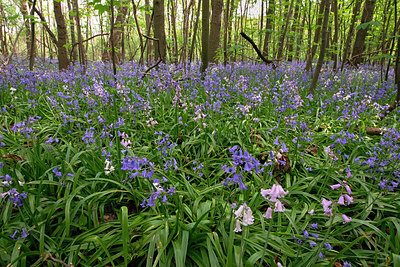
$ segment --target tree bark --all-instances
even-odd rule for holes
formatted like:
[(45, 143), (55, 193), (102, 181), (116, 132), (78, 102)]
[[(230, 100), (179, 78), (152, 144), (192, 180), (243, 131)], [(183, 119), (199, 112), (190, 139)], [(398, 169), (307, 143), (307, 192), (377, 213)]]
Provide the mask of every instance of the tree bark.
[(121, 6), (117, 8), (118, 14), (116, 18), (113, 22), (114, 26), (113, 34), (111, 36), (111, 33), (107, 43), (106, 48), (103, 52), (102, 59), (102, 61), (107, 61), (111, 60), (111, 37), (113, 40), (114, 46), (116, 50), (116, 54), (115, 57), (116, 63), (119, 63), (122, 57), (121, 58), (122, 48), (121, 50), (122, 44), (122, 34), (124, 30), (124, 26), (127, 12), (128, 8), (126, 4), (127, 0), (121, 2)]
[(173, 57), (174, 61), (178, 61), (178, 40), (176, 26), (176, 20), (175, 11), (176, 9), (174, 0), (170, 0), (171, 4), (171, 12), (170, 17), (171, 15), (171, 20), (173, 36)]
[(361, 5), (362, 1), (360, 0), (356, 0), (352, 13), (352, 17), (350, 25), (346, 39), (344, 46), (343, 57), (342, 61), (341, 70), (343, 70), (344, 65), (346, 62), (348, 56), (348, 52), (350, 48), (351, 39), (352, 39), (354, 32), (354, 28), (356, 20), (357, 17), (360, 10)]
[(279, 45), (278, 43), (278, 48), (277, 59), (281, 59), (283, 51), (285, 38), (286, 36), (290, 21), (294, 0), (291, 0), (290, 6), (286, 15), (286, 22), (283, 31), (282, 35), (280, 36)]
[(275, 4), (274, 0), (269, 0), (268, 3), (268, 8), (266, 16), (266, 20), (265, 33), (264, 39), (263, 54), (268, 57), (269, 53), (269, 48), (268, 50), (271, 34), (271, 30), (274, 22), (274, 18), (273, 18), (275, 11)]
[(224, 13), (224, 38), (223, 45), (224, 61), (224, 65), (226, 65), (228, 61), (228, 53), (227, 49), (228, 41), (228, 26), (230, 22), (229, 23), (230, 16), (229, 18), (230, 6), (230, 1), (235, 1), (233, 0), (227, 0)]
[[(30, 26), (28, 18), (24, 23), (26, 36), (27, 54), (27, 58), (31, 57), (30, 56), (31, 42), (31, 31)], [(28, 10), (28, 5), (26, 0), (22, 0), (21, 3), (20, 8), (22, 15), (23, 13), (24, 18), (29, 15)]]
[(295, 43), (296, 32), (296, 28), (297, 28), (299, 23), (298, 20), (299, 12), (299, 8), (301, 4), (301, 0), (299, 0), (299, 2), (295, 4), (295, 8), (293, 18), (293, 22), (292, 24), (290, 36), (288, 36), (288, 54), (287, 59), (288, 61), (292, 61), (293, 59), (293, 47)]
[[(73, 12), (73, 7), (71, 3), (71, 0), (67, 0), (67, 2), (70, 24), (70, 30), (71, 42), (72, 44), (76, 43), (75, 36), (75, 28)], [(69, 59), (73, 62), (76, 62), (77, 60), (77, 51), (72, 48), (70, 49), (73, 49), (71, 59)]]
[(209, 29), (209, 20), (208, 22), (209, 16), (209, 0), (202, 0), (202, 47), (201, 58), (202, 64), (200, 69), (201, 73), (204, 73), (208, 66), (208, 49)]
[[(166, 38), (165, 33), (164, 12), (164, 0), (153, 0), (154, 17), (154, 21), (153, 26), (154, 37), (160, 41), (154, 43), (155, 58), (159, 58), (161, 56), (160, 60), (161, 59), (164, 63), (166, 60)], [(160, 51), (160, 56), (159, 54)]]
[(202, 5), (202, 0), (199, 0), (198, 2), (196, 20), (194, 26), (192, 37), (192, 41), (191, 46), (189, 53), (189, 61), (192, 61), (193, 59), (194, 50), (196, 42), (196, 38), (198, 30), (198, 26), (200, 11), (201, 3)]
[(310, 70), (312, 66), (312, 62), (314, 58), (317, 49), (318, 41), (319, 43), (321, 29), (322, 23), (322, 18), (323, 18), (325, 3), (329, 0), (321, 0), (319, 8), (319, 11), (317, 19), (317, 23), (314, 38), (313, 44), (311, 48), (311, 51), (309, 51), (309, 55), (307, 59), (306, 67), (306, 71), (308, 71)]
[(223, 6), (223, 0), (211, 0), (212, 11), (211, 24), (210, 31), (210, 35), (213, 38), (209, 38), (209, 46), (208, 44), (209, 52), (209, 57), (208, 55), (209, 62), (217, 62), (217, 57), (216, 57), (220, 42), (221, 17)]
[[(30, 38), (31, 38), (29, 44), (30, 48), (29, 46), (29, 68), (32, 72), (34, 66), (35, 60), (36, 48), (35, 43), (35, 26), (34, 19), (32, 18), (29, 20), (31, 21)], [(36, 0), (34, 0), (31, 7), (30, 15), (33, 16), (34, 14), (34, 9), (36, 4)]]
[(324, 60), (324, 57), (326, 48), (328, 33), (327, 34), (328, 27), (330, 8), (330, 0), (325, 0), (326, 2), (324, 6), (324, 13), (323, 24), (321, 40), (320, 52), (318, 60), (313, 76), (309, 91), (309, 94), (314, 95), (314, 93), (319, 76)]
[(82, 37), (81, 27), (80, 20), (79, 8), (78, 4), (78, 0), (73, 0), (73, 6), (75, 15), (75, 19), (77, 27), (78, 40), (79, 60), (81, 65), (85, 65), (85, 54), (83, 46)]
[[(148, 35), (150, 35), (152, 20), (153, 20), (153, 16), (154, 15), (150, 16), (150, 4), (149, 0), (145, 0), (145, 13), (146, 29), (145, 33)], [(148, 62), (152, 60), (151, 52), (152, 50), (152, 44), (153, 43), (149, 42), (146, 38), (145, 47), (147, 43), (146, 58), (146, 62)], [(153, 12), (152, 14), (154, 14)], [(154, 10), (153, 11), (154, 13)]]
[(338, 49), (339, 43), (338, 35), (339, 37), (339, 29), (338, 10), (338, 2), (337, 0), (333, 0), (332, 5), (332, 7), (334, 15), (334, 23), (335, 27), (334, 32), (332, 47), (333, 51), (332, 50), (333, 64), (333, 68), (336, 69), (338, 68), (338, 63), (339, 53)]
[[(138, 33), (140, 43), (141, 55), (145, 54), (144, 53), (144, 47), (142, 34), (140, 28), (139, 22), (137, 16), (137, 7), (134, 1), (135, 0), (132, 0), (133, 12), (134, 17), (135, 21), (136, 28)], [(138, 62), (141, 63), (143, 62)], [(128, 43), (129, 45), (129, 42)]]
[[(352, 61), (351, 63), (356, 66), (363, 62), (363, 58), (362, 55), (365, 51), (366, 47), (365, 42), (368, 32), (371, 27), (369, 25), (366, 27), (361, 27), (357, 32), (356, 37), (353, 48), (352, 55)], [(367, 23), (371, 21), (373, 17), (374, 8), (375, 6), (376, 0), (366, 0), (365, 3), (361, 20), (361, 25), (365, 23)]]
[(258, 37), (259, 41), (258, 46), (260, 49), (262, 46), (262, 34), (263, 28), (264, 24), (263, 26), (264, 14), (264, 0), (262, 0), (261, 3), (260, 21), (259, 26), (259, 39)]
[(53, 3), (56, 23), (57, 25), (57, 29), (58, 39), (56, 43), (58, 53), (59, 69), (60, 70), (64, 70), (68, 68), (69, 64), (69, 60), (67, 51), (66, 47), (67, 41), (67, 33), (64, 16), (63, 15), (61, 6), (61, 2), (57, 1), (58, 0), (53, 0)]

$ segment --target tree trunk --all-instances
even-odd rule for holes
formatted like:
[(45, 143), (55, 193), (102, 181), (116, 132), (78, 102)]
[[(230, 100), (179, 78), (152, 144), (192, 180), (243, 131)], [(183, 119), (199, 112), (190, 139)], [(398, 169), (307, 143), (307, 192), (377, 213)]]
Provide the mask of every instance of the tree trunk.
[(284, 47), (284, 43), (287, 32), (287, 30), (289, 26), (294, 0), (291, 0), (290, 6), (286, 15), (286, 22), (283, 31), (282, 35), (280, 36), (280, 40), (279, 40), (277, 58), (278, 60), (282, 58), (283, 49)]
[(154, 34), (154, 38), (158, 39), (160, 41), (155, 42), (154, 47), (155, 54), (155, 58), (159, 58), (160, 59), (164, 62), (166, 61), (166, 38), (165, 34), (164, 13), (164, 0), (153, 0), (154, 17), (153, 30)]
[[(232, 33), (233, 22), (232, 24), (232, 19), (235, 9), (235, 0), (230, 0), (229, 14), (228, 17), (228, 24), (227, 35), (228, 33), (227, 41), (228, 39), (227, 44), (228, 48), (227, 48), (228, 50), (231, 43)], [(228, 61), (231, 60), (231, 53), (228, 53)]]
[(293, 59), (293, 47), (295, 43), (296, 31), (297, 26), (298, 28), (299, 21), (298, 23), (299, 8), (301, 4), (301, 0), (299, 0), (299, 3), (296, 3), (295, 8), (293, 19), (290, 36), (288, 36), (288, 58), (287, 56), (288, 61), (292, 61)]
[(311, 48), (311, 51), (309, 51), (309, 54), (306, 65), (306, 71), (308, 71), (310, 70), (312, 66), (312, 62), (314, 58), (317, 49), (318, 41), (319, 43), (321, 29), (322, 23), (322, 18), (323, 18), (325, 3), (329, 0), (321, 0), (319, 8), (319, 13), (317, 19), (317, 27), (315, 31), (314, 39), (313, 44)]
[(57, 45), (58, 56), (59, 66), (59, 70), (63, 70), (68, 68), (69, 64), (69, 60), (67, 51), (66, 47), (67, 41), (67, 32), (64, 17), (62, 13), (61, 2), (57, 1), (58, 0), (53, 0), (54, 10), (56, 23), (57, 25), (57, 32), (58, 36)]
[[(149, 0), (145, 0), (145, 15), (146, 27), (146, 31), (145, 31), (147, 35), (150, 35), (152, 20), (153, 20), (153, 16), (150, 16), (150, 5)], [(146, 52), (146, 62), (150, 62), (152, 59), (151, 53), (152, 49), (152, 43), (148, 40), (146, 39), (147, 49)], [(154, 10), (153, 11), (154, 13)]]
[[(30, 26), (28, 18), (24, 23), (26, 36), (27, 54), (27, 58), (31, 57), (30, 56), (31, 40), (31, 31)], [(28, 5), (26, 0), (22, 0), (21, 3), (20, 7), (21, 13), (22, 13), (24, 18), (29, 15), (28, 12)]]
[(201, 54), (202, 64), (200, 69), (201, 73), (204, 73), (208, 66), (208, 49), (209, 29), (209, 20), (208, 22), (209, 16), (209, 0), (202, 0), (202, 52)]
[(268, 3), (268, 8), (266, 16), (266, 22), (265, 33), (263, 51), (263, 53), (267, 58), (269, 53), (269, 48), (268, 50), (271, 34), (271, 30), (274, 22), (275, 4), (274, 0), (269, 0)]
[(223, 6), (223, 0), (211, 0), (212, 11), (211, 24), (210, 31), (210, 35), (213, 38), (209, 38), (209, 46), (208, 44), (209, 52), (209, 57), (208, 55), (209, 62), (213, 62), (216, 63), (217, 61), (217, 56), (216, 58), (218, 47), (219, 49), (220, 37), (221, 21), (221, 17)]
[(344, 46), (343, 57), (342, 61), (341, 70), (343, 70), (344, 64), (345, 64), (347, 59), (348, 53), (351, 40), (354, 34), (354, 28), (356, 20), (357, 17), (360, 10), (361, 5), (362, 1), (360, 0), (356, 0), (352, 13), (352, 17), (349, 29)]
[(335, 30), (333, 38), (333, 43), (332, 47), (333, 51), (332, 50), (333, 62), (333, 68), (336, 69), (338, 68), (338, 62), (339, 50), (338, 52), (339, 41), (338, 39), (339, 33), (338, 6), (338, 2), (337, 0), (333, 0), (332, 5), (332, 7), (334, 15), (334, 20)]
[[(361, 27), (357, 32), (356, 37), (353, 48), (351, 61), (353, 65), (357, 66), (358, 65), (363, 62), (363, 58), (362, 55), (365, 51), (366, 47), (365, 44), (365, 40), (367, 36), (368, 32), (370, 28), (370, 24), (366, 27)], [(365, 23), (367, 23), (371, 21), (373, 17), (374, 8), (375, 6), (376, 0), (366, 0), (365, 3), (363, 12), (361, 20), (361, 25)]]
[(330, 0), (325, 0), (326, 2), (324, 6), (324, 13), (323, 24), (321, 40), (320, 52), (318, 60), (313, 76), (309, 91), (309, 94), (314, 95), (314, 93), (319, 76), (324, 60), (324, 57), (326, 48), (328, 33), (327, 34), (328, 27), (330, 8)]
[(181, 56), (181, 60), (182, 62), (186, 61), (186, 57), (187, 51), (186, 47), (188, 42), (189, 23), (189, 19), (190, 11), (191, 6), (194, 5), (194, 1), (192, 0), (190, 0), (189, 4), (187, 6), (185, 1), (183, 1), (184, 12), (183, 23), (183, 28), (182, 32), (183, 36), (183, 42)]
[[(67, 0), (67, 2), (70, 24), (70, 29), (71, 43), (74, 44), (76, 43), (75, 36), (75, 29), (73, 12), (73, 8), (71, 4), (71, 0)], [(72, 47), (72, 56), (70, 60), (73, 62), (76, 62), (77, 60), (77, 54), (76, 50)]]
[(306, 18), (306, 8), (304, 8), (303, 15), (302, 23), (300, 27), (298, 27), (298, 31), (295, 40), (296, 44), (294, 56), (298, 59), (302, 56), (301, 55), (300, 51), (302, 51), (303, 34), (304, 34)]
[(174, 60), (172, 61), (178, 61), (178, 40), (176, 26), (176, 22), (175, 11), (176, 9), (174, 0), (170, 0), (171, 4), (171, 20), (173, 36), (173, 58)]
[(80, 20), (80, 15), (79, 11), (78, 0), (73, 0), (73, 5), (75, 16), (76, 23), (77, 27), (78, 40), (79, 60), (81, 65), (85, 65), (85, 54), (82, 41), (82, 36)]
[(128, 8), (126, 4), (127, 0), (123, 1), (122, 0), (121, 6), (117, 9), (118, 13), (117, 17), (114, 22), (113, 21), (114, 27), (113, 34), (110, 34), (109, 40), (108, 40), (105, 51), (103, 53), (102, 57), (102, 61), (109, 61), (111, 58), (111, 38), (113, 38), (114, 48), (115, 46), (116, 52), (115, 50), (116, 54), (115, 57), (116, 63), (119, 63), (121, 59), (122, 48), (122, 34), (124, 30), (124, 26), (127, 12)]
[[(230, 0), (228, 0), (227, 0), (224, 13), (224, 38), (223, 45), (224, 61), (224, 65), (226, 65), (228, 60), (228, 53), (227, 49), (228, 37), (228, 30), (229, 20)], [(231, 1), (235, 1), (233, 0), (231, 0)]]
[(262, 35), (263, 27), (264, 11), (264, 0), (262, 0), (261, 3), (260, 21), (259, 26), (259, 39), (258, 37), (259, 41), (258, 46), (260, 49), (262, 46)]
[[(137, 16), (137, 7), (134, 1), (135, 0), (132, 0), (133, 12), (134, 17), (135, 21), (136, 28), (138, 33), (140, 43), (141, 55), (145, 54), (144, 53), (144, 47), (142, 35), (140, 28), (139, 22)], [(128, 44), (129, 46), (129, 41)], [(138, 62), (141, 63), (143, 62)]]
[(189, 53), (189, 61), (192, 61), (193, 57), (196, 40), (196, 38), (198, 30), (198, 25), (200, 12), (200, 8), (201, 6), (202, 0), (199, 0), (197, 8), (196, 16), (196, 20), (194, 26), (192, 37), (192, 41), (191, 46)]

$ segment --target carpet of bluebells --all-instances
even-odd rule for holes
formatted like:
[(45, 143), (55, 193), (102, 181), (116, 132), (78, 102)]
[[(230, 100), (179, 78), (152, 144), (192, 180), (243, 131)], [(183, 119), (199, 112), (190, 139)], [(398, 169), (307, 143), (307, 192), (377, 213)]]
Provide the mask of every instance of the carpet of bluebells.
[[(384, 82), (379, 68), (368, 66), (336, 72), (328, 66), (322, 71), (315, 96), (307, 95), (312, 73), (305, 72), (303, 63), (280, 63), (277, 69), (254, 63), (233, 63), (227, 66), (211, 66), (203, 77), (199, 74), (199, 64), (164, 65), (145, 74), (145, 67), (132, 63), (121, 65), (115, 78), (109, 64), (93, 63), (85, 70), (77, 65), (62, 73), (45, 64), (32, 73), (21, 64), (0, 70), (0, 265), (27, 266), (39, 265), (114, 266), (400, 266), (400, 107), (383, 118), (382, 113), (395, 99), (394, 70), (390, 71), (388, 80)], [(380, 134), (371, 135), (366, 132), (367, 127), (379, 129)]]

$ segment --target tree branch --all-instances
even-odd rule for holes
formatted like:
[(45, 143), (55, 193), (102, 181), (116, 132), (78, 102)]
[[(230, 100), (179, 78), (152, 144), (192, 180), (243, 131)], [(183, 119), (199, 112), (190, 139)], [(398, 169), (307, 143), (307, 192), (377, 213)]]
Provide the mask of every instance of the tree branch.
[(142, 36), (145, 37), (145, 38), (150, 40), (155, 41), (158, 43), (158, 51), (159, 57), (160, 59), (153, 65), (146, 70), (143, 74), (144, 75), (145, 75), (152, 69), (159, 65), (162, 61), (161, 52), (160, 50), (159, 39), (155, 38), (145, 35)]
[[(90, 37), (82, 41), (82, 43), (88, 42), (89, 41), (95, 38), (100, 36), (109, 35), (109, 33), (104, 33), (102, 34), (98, 34)], [(71, 57), (73, 53), (75, 48), (79, 43), (80, 42), (77, 42), (73, 44), (71, 49), (70, 56)]]
[(260, 59), (262, 59), (264, 63), (268, 65), (268, 64), (272, 64), (275, 69), (277, 67), (273, 64), (274, 62), (274, 61), (266, 59), (262, 54), (260, 50), (259, 50), (257, 46), (252, 39), (243, 32), (242, 32), (239, 34), (251, 44), (253, 48), (256, 52)]
[(54, 43), (56, 46), (58, 42), (58, 41), (56, 37), (53, 32), (52, 32), (47, 24), (47, 23), (42, 13), (35, 7), (34, 9), (36, 14), (40, 17), (41, 21), (44, 22), (43, 25), (46, 30), (48, 33), (50, 37)]
[(46, 254), (43, 260), (43, 262), (49, 259), (54, 262), (63, 265), (61, 266), (70, 267), (74, 267), (73, 264), (68, 264), (60, 260), (55, 258), (50, 254)]

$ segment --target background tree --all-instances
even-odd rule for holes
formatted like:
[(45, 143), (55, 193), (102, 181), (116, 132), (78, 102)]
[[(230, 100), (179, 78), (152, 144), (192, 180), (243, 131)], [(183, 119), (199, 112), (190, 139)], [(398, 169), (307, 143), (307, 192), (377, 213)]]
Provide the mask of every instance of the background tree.
[(62, 11), (61, 3), (57, 0), (53, 0), (53, 2), (55, 18), (57, 26), (57, 30), (58, 38), (56, 44), (58, 53), (59, 67), (60, 70), (67, 69), (69, 65), (69, 60), (67, 51), (66, 47), (67, 43), (67, 33), (65, 21)]
[(208, 49), (209, 29), (209, 20), (208, 22), (209, 14), (209, 0), (202, 0), (202, 39), (201, 37), (202, 49), (201, 58), (202, 64), (200, 70), (203, 74), (204, 73), (208, 66)]
[(324, 14), (323, 23), (322, 34), (321, 39), (320, 52), (318, 60), (313, 76), (309, 91), (309, 94), (313, 95), (314, 93), (319, 76), (324, 60), (325, 53), (328, 35), (327, 30), (328, 30), (328, 26), (330, 9), (330, 1), (332, 0), (325, 0), (324, 7)]
[(154, 22), (153, 27), (154, 37), (159, 40), (154, 44), (155, 58), (160, 58), (161, 56), (162, 61), (166, 62), (166, 38), (165, 33), (164, 12), (164, 0), (153, 0), (154, 16)]
[(357, 65), (360, 64), (363, 60), (363, 54), (365, 51), (366, 46), (365, 45), (365, 40), (368, 34), (368, 32), (371, 27), (372, 26), (368, 23), (372, 20), (375, 6), (376, 0), (365, 0), (365, 2), (362, 16), (360, 25), (356, 35), (356, 39), (355, 39), (353, 48), (351, 61), (353, 65)]
[(213, 38), (209, 38), (209, 44), (208, 46), (209, 52), (208, 59), (209, 57), (209, 62), (217, 62), (216, 54), (219, 47), (220, 41), (221, 18), (221, 17), (223, 6), (223, 0), (211, 0), (212, 11), (211, 24), (210, 31), (210, 35)]

